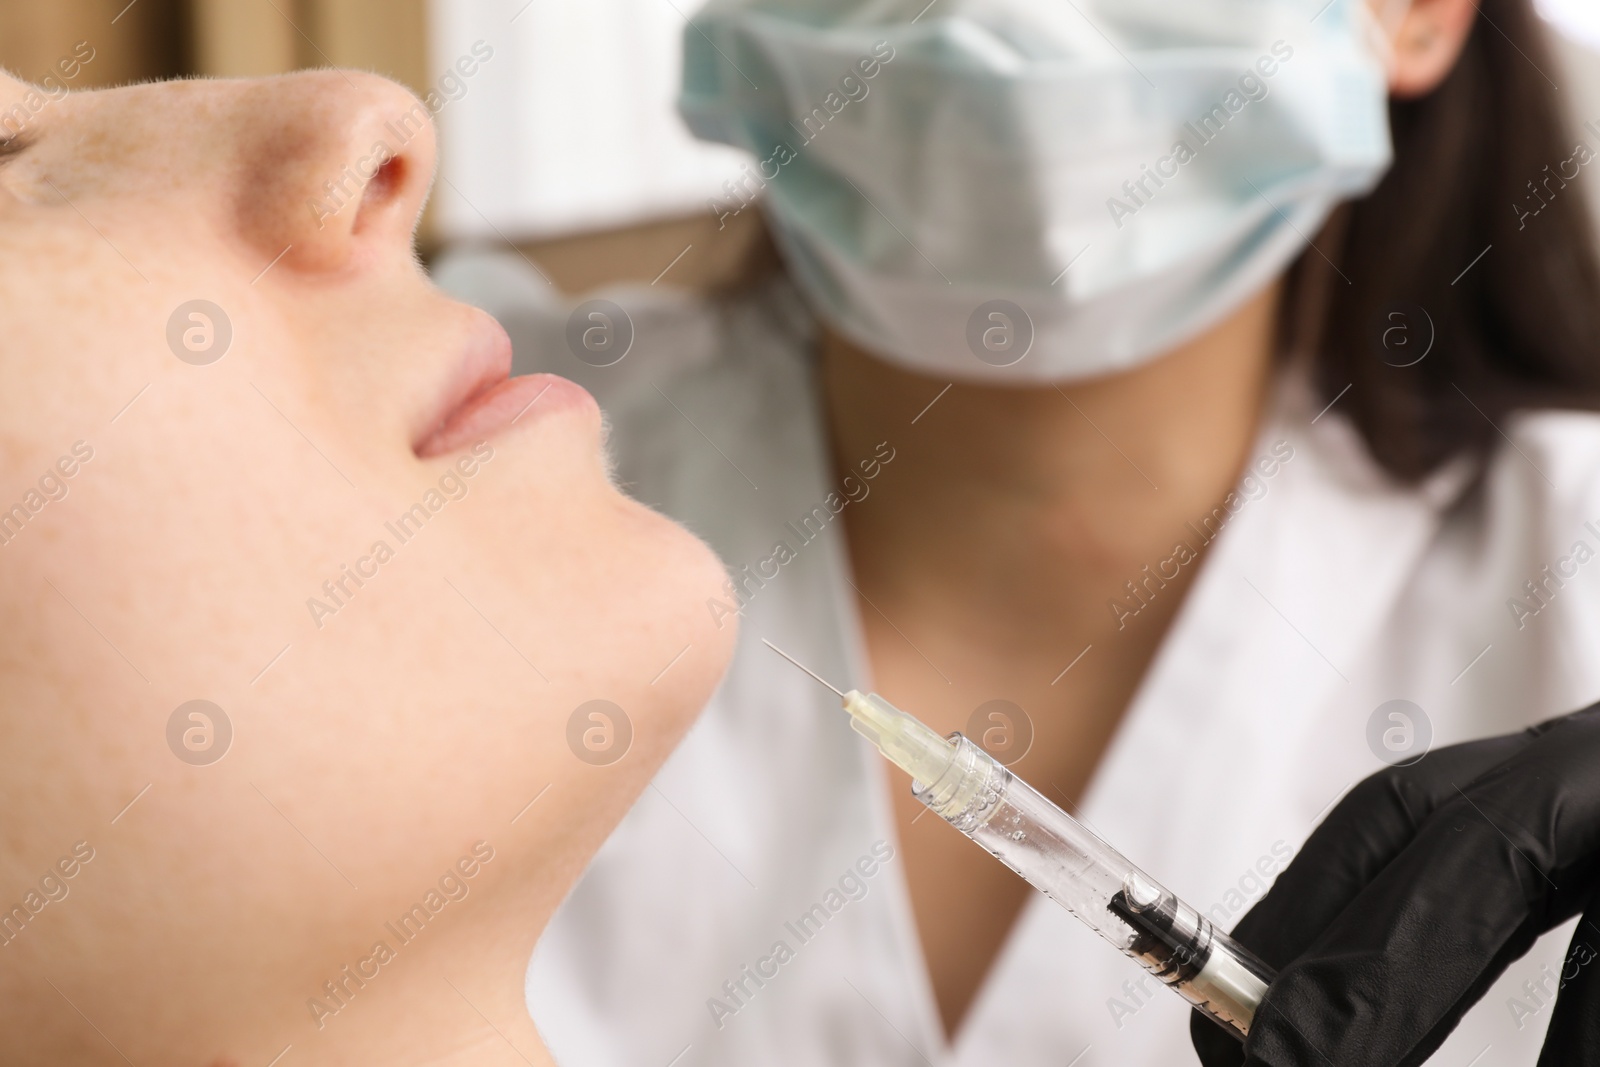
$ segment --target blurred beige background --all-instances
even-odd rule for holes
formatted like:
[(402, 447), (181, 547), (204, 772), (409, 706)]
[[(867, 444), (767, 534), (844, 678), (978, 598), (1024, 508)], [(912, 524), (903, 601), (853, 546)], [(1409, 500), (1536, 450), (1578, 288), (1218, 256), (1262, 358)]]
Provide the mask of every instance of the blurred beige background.
[(84, 74), (92, 85), (117, 84), (136, 79), (194, 74), (224, 76), (261, 75), (314, 66), (347, 65), (378, 70), (414, 87), (426, 83), (426, 0), (132, 0), (0, 0), (0, 63), (22, 77), (39, 78), (78, 41), (89, 41), (98, 54)]

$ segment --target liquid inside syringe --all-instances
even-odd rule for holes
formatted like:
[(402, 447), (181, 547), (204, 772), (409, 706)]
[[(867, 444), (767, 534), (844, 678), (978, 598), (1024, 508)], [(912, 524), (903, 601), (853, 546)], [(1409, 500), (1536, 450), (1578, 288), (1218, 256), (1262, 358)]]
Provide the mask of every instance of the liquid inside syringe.
[(1243, 1039), (1274, 974), (1270, 968), (1215, 927), (1208, 918), (1156, 883), (1110, 846), (963, 735), (943, 736), (875, 694), (839, 691), (776, 648), (768, 645), (839, 695), (855, 729), (912, 778), (916, 798), (1140, 964), (1212, 1020)]

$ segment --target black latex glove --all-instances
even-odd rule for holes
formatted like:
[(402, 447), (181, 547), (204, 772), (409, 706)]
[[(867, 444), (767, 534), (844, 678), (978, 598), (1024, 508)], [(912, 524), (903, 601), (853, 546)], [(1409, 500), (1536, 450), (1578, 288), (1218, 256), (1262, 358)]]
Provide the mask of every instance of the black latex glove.
[(1538, 1067), (1600, 1064), (1600, 764), (1600, 704), (1516, 734), (1439, 749), (1410, 767), (1387, 769), (1361, 782), (1338, 804), (1266, 895), (1235, 927), (1234, 937), (1279, 971), (1243, 1045), (1197, 1013), (1191, 1037), (1205, 1067), (1245, 1064), (1278, 1067), (1410, 1067), (1426, 1061), (1495, 979), (1543, 933), (1583, 910)]

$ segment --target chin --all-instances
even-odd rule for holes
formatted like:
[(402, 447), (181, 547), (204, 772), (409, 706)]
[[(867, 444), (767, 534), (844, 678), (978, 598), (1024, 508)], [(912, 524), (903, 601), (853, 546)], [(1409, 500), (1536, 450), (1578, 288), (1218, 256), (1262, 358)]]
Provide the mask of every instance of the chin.
[[(720, 627), (707, 607), (709, 600), (720, 599), (728, 574), (724, 565), (706, 544), (675, 522), (625, 497), (622, 506), (631, 513), (628, 521), (636, 527), (641, 541), (635, 571), (638, 583), (631, 592), (629, 611), (638, 627), (652, 632), (648, 646), (667, 651), (658, 664), (652, 662), (645, 678), (648, 703), (656, 708), (674, 746), (704, 707), (731, 660), (738, 631), (736, 616), (722, 619)], [(651, 685), (649, 679), (686, 645), (689, 650)]]

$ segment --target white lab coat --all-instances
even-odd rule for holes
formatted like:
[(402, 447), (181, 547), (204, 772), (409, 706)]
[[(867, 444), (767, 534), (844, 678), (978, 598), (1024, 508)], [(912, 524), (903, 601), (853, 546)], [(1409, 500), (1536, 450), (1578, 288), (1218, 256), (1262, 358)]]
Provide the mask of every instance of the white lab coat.
[[(1042, 895), (1026, 905), (951, 1048), (943, 1038), (897, 855), (885, 768), (826, 692), (762, 646), (765, 637), (837, 682), (871, 689), (839, 522), (803, 543), (796, 522), (834, 491), (810, 367), (811, 320), (781, 278), (720, 305), (643, 289), (610, 294), (633, 318), (637, 339), (621, 364), (598, 371), (571, 357), (564, 342), (567, 312), (519, 260), (478, 254), (445, 263), (440, 281), (500, 316), (516, 340), (519, 371), (541, 368), (573, 376), (597, 393), (610, 417), (620, 480), (629, 490), (704, 536), (733, 569), (772, 557), (776, 541), (788, 542), (795, 555), (748, 598), (732, 670), (696, 725), (610, 839), (541, 939), (526, 976), (529, 1012), (565, 1067), (918, 1067), (1158, 1067), (1191, 1062), (1187, 1007)], [(1230, 928), (1345, 789), (1381, 766), (1366, 742), (1368, 719), (1382, 702), (1403, 697), (1426, 711), (1437, 745), (1500, 733), (1600, 700), (1600, 559), (1584, 565), (1521, 627), (1507, 603), (1581, 542), (1600, 550), (1600, 417), (1564, 412), (1512, 418), (1479, 486), (1449, 470), (1418, 490), (1397, 487), (1373, 464), (1350, 425), (1286, 376), (1261, 431), (1258, 456), (1286, 441), (1294, 453), (1216, 537), (1080, 808), (1087, 822), (1153, 876)], [(1571, 923), (1514, 964), (1429, 1063), (1499, 1067), (1534, 1064), (1566, 943)], [(918, 423), (883, 427), (890, 447), (938, 429), (937, 405)]]

